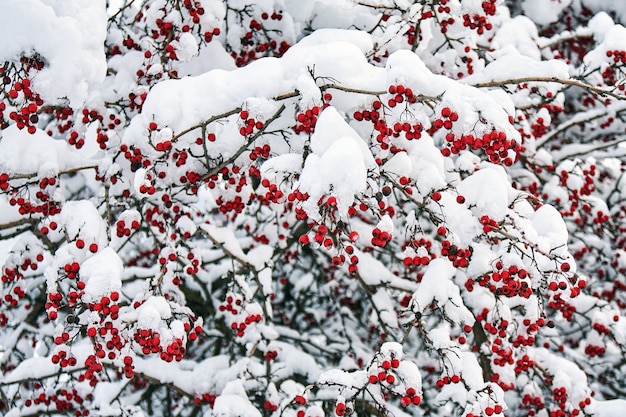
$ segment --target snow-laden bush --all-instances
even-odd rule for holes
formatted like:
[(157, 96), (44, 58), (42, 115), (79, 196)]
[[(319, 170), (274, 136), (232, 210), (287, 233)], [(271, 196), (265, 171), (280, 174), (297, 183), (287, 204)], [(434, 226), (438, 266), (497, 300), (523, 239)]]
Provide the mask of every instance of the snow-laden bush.
[(340, 0), (195, 0), (104, 1), (100, 0), (4, 0), (0, 17), (0, 128), (0, 263), (2, 276), (0, 322), (0, 412), (10, 417), (39, 415), (284, 417), (359, 416), (621, 416), (626, 396), (626, 244), (625, 121), (626, 5), (608, 0)]

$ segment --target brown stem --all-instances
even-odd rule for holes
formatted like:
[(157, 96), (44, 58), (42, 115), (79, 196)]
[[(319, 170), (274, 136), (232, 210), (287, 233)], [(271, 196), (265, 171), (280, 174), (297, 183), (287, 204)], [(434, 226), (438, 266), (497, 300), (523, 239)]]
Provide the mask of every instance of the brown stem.
[(473, 86), (478, 88), (493, 87), (500, 87), (511, 84), (521, 84), (529, 82), (552, 82), (565, 85), (575, 86), (595, 93), (601, 96), (609, 96), (621, 100), (626, 100), (626, 96), (617, 94), (613, 90), (609, 90), (593, 86), (578, 80), (558, 78), (559, 77), (524, 77), (512, 79), (497, 80), (473, 84)]

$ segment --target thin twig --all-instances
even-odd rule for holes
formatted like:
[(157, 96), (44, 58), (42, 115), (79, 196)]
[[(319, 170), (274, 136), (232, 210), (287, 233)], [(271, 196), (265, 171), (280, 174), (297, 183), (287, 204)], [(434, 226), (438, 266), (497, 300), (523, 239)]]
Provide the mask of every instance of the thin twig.
[(626, 100), (626, 96), (617, 94), (612, 90), (605, 89), (588, 84), (578, 80), (558, 78), (559, 77), (523, 77), (514, 79), (496, 80), (473, 84), (472, 85), (477, 88), (496, 87), (501, 87), (505, 85), (516, 84), (521, 84), (529, 82), (551, 82), (566, 85), (574, 86), (593, 92), (601, 96), (609, 96), (621, 100)]

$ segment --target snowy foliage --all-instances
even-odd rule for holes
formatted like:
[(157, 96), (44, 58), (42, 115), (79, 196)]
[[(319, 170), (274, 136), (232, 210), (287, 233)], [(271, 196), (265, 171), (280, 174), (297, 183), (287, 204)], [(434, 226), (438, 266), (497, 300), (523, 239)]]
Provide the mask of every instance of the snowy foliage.
[(609, 0), (222, 0), (63, 0), (3, 0), (0, 18), (0, 248), (0, 412), (7, 416), (216, 416), (224, 417), (461, 416), (618, 417), (626, 404), (626, 147), (626, 4)]

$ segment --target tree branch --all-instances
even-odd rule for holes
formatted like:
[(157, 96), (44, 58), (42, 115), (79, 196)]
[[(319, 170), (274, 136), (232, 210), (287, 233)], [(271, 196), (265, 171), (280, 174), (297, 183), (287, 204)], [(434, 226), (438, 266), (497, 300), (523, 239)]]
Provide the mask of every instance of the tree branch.
[(529, 82), (543, 82), (547, 83), (551, 82), (565, 85), (574, 86), (590, 91), (604, 97), (609, 96), (619, 100), (626, 100), (626, 96), (615, 93), (614, 90), (608, 90), (588, 84), (578, 80), (558, 78), (559, 77), (524, 77), (520, 78), (497, 80), (472, 84), (473, 86), (478, 88), (495, 87), (501, 87), (505, 85), (516, 84), (521, 84)]

